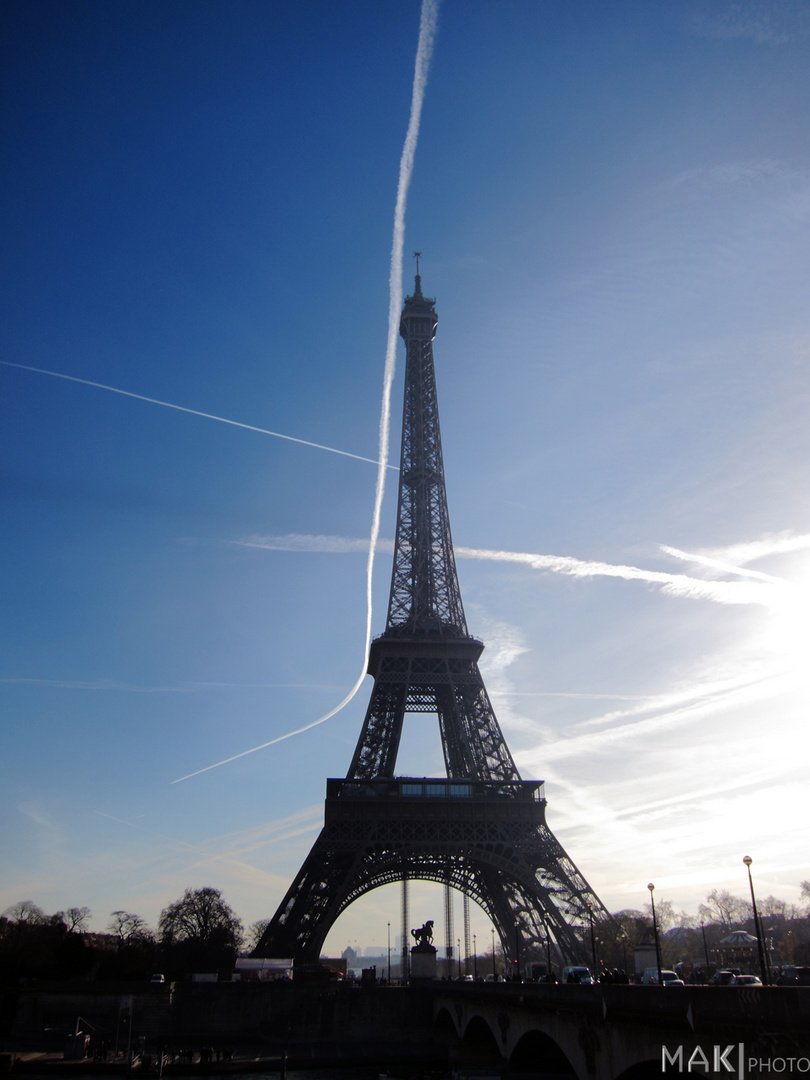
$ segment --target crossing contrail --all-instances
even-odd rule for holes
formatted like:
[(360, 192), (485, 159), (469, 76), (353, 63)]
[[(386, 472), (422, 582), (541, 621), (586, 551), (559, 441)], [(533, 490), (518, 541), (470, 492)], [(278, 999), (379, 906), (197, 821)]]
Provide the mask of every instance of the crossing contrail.
[(661, 545), (661, 550), (674, 558), (693, 563), (726, 573), (772, 583), (780, 583), (781, 579), (768, 574), (746, 568), (740, 567), (726, 561), (696, 553), (691, 553), (666, 545)]
[(374, 560), (379, 536), (381, 510), (385, 487), (385, 478), (388, 461), (391, 392), (395, 369), (396, 349), (402, 299), (403, 257), (406, 207), (419, 131), (423, 103), (438, 16), (438, 0), (422, 0), (419, 37), (416, 56), (409, 123), (401, 155), (394, 221), (389, 277), (389, 308), (388, 331), (379, 432), (379, 450), (377, 478), (370, 536), (366, 578), (366, 632), (362, 667), (357, 681), (343, 700), (323, 716), (301, 727), (172, 781), (178, 783), (273, 745), (281, 741), (310, 730), (330, 719), (351, 701), (364, 681), (370, 648), (372, 625), (372, 587)]
[[(700, 555), (693, 555), (662, 544), (661, 550), (672, 556), (749, 579), (742, 581), (722, 581), (697, 578), (691, 576), (559, 555), (474, 548), (458, 546), (454, 549), (458, 559), (465, 559), (522, 564), (533, 569), (581, 578), (604, 576), (644, 582), (658, 586), (669, 595), (733, 604), (757, 603), (766, 606), (774, 606), (781, 594), (778, 590), (787, 584), (784, 579), (733, 565), (727, 561)], [(239, 546), (288, 551), (344, 553), (367, 550), (368, 540), (337, 536), (289, 534), (282, 536), (257, 534), (240, 540), (228, 542)], [(393, 549), (393, 540), (378, 540), (377, 548)]]
[(266, 435), (373, 464), (381, 465), (377, 460), (267, 429), (196, 410), (191, 408), (163, 401), (130, 391), (71, 375), (13, 362), (0, 360), (1, 365), (39, 373), (104, 390), (146, 402)]
[(593, 560), (581, 560), (573, 557), (530, 553), (459, 547), (455, 549), (457, 557), (523, 564), (538, 570), (554, 572), (573, 577), (589, 577), (604, 576), (646, 582), (660, 586), (662, 591), (670, 595), (712, 600), (729, 604), (760, 604), (767, 607), (773, 604), (774, 590), (768, 584), (750, 581), (734, 582), (712, 581), (679, 574), (648, 570), (626, 565), (605, 563)]

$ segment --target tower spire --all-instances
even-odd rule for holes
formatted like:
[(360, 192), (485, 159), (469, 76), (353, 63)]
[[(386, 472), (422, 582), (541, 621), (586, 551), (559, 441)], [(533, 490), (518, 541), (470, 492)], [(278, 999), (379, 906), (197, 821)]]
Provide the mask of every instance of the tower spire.
[(414, 297), (422, 297), (421, 289), (420, 258), (422, 253), (419, 251), (415, 251), (414, 256), (416, 263), (415, 282)]

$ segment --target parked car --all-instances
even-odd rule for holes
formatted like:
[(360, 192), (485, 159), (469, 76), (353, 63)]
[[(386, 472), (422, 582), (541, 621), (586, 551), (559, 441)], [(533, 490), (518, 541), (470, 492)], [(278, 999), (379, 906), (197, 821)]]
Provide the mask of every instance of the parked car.
[(738, 986), (762, 986), (762, 981), (758, 976), (746, 974), (734, 975), (733, 977), (727, 985)]
[(594, 980), (588, 967), (584, 966), (568, 966), (563, 968), (561, 981), (564, 983), (571, 983), (592, 984)]
[(712, 985), (730, 985), (737, 974), (733, 971), (724, 969), (716, 971), (711, 979)]
[[(667, 986), (685, 985), (683, 981), (674, 971), (661, 969), (661, 975), (662, 985)], [(658, 985), (658, 967), (655, 968), (645, 968), (642, 978), (642, 985)]]

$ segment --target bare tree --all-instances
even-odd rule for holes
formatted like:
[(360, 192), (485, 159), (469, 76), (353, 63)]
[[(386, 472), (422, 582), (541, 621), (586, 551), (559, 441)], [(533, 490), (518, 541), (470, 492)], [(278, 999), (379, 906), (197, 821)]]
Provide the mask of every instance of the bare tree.
[(162, 911), (159, 922), (159, 931), (164, 941), (184, 941), (232, 947), (238, 947), (243, 937), (242, 923), (222, 897), (221, 891), (211, 887), (204, 887), (194, 890), (186, 889), (183, 896)]
[(144, 919), (138, 915), (121, 910), (111, 912), (111, 920), (107, 928), (116, 938), (120, 948), (149, 941), (152, 935)]
[(88, 920), (91, 914), (91, 909), (85, 905), (81, 907), (71, 907), (66, 910), (64, 914), (64, 920), (68, 928), (68, 933), (83, 933), (87, 931), (87, 926)]
[(263, 918), (252, 923), (247, 932), (245, 940), (248, 948), (251, 951), (257, 947), (266, 929), (271, 922), (271, 918)]
[(31, 900), (24, 900), (18, 902), (5, 910), (4, 915), (10, 920), (19, 924), (23, 923), (37, 925), (45, 924), (48, 920), (43, 910)]
[(800, 917), (800, 911), (796, 905), (780, 898), (770, 895), (758, 904), (758, 908), (760, 915), (766, 918), (781, 918), (787, 920), (795, 919)]
[(739, 897), (734, 896), (726, 890), (713, 889), (707, 895), (705, 904), (701, 903), (698, 908), (698, 915), (701, 920), (711, 923), (719, 923), (726, 927), (732, 927), (734, 923), (744, 921), (750, 915), (750, 903)]
[(659, 900), (655, 905), (655, 910), (656, 920), (659, 931), (664, 932), (673, 926), (679, 924), (680, 914), (675, 911), (673, 902), (668, 900)]

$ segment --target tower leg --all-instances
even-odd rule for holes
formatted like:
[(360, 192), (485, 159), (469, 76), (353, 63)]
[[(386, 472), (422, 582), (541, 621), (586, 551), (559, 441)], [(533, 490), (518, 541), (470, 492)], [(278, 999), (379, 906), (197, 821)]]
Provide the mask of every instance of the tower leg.
[(464, 975), (470, 975), (470, 903), (468, 894), (463, 893), (463, 916), (464, 938)]
[(409, 981), (409, 957), (410, 937), (409, 924), (410, 920), (409, 911), (409, 884), (407, 875), (402, 878), (401, 889), (402, 942), (401, 963), (401, 985), (406, 985)]
[(453, 978), (453, 973), (452, 966), (455, 953), (454, 943), (453, 895), (449, 877), (444, 881), (444, 917), (445, 939), (445, 954), (447, 966), (447, 972), (448, 978)]

